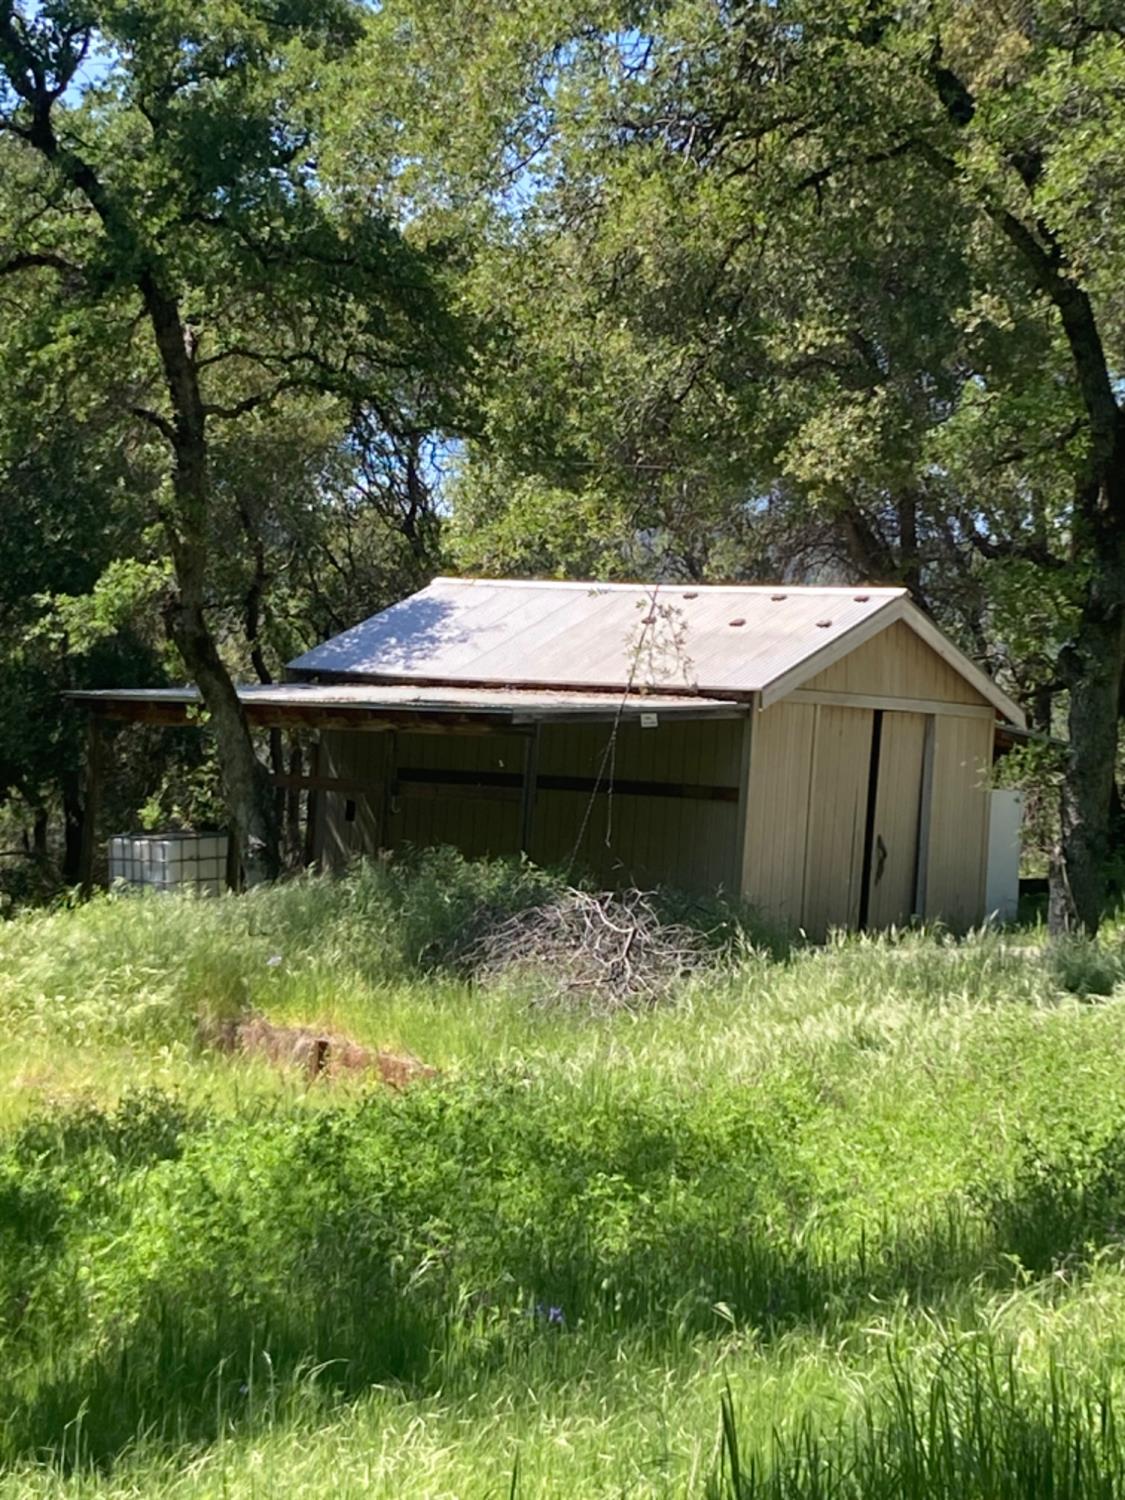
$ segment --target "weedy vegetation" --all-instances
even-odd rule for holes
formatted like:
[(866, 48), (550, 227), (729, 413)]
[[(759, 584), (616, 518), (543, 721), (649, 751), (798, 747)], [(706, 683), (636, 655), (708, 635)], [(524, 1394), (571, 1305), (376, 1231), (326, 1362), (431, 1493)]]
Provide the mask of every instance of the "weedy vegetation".
[[(24, 1497), (607, 1496), (785, 1500), (1107, 1498), (1125, 1490), (1122, 1359), (1125, 1354), (1125, 1005), (1125, 946), (1112, 923), (1098, 942), (1045, 951), (1035, 930), (954, 938), (923, 931), (789, 948), (733, 910), (667, 899), (660, 908), (682, 946), (685, 925), (700, 934), (691, 969), (654, 1004), (545, 1003), (558, 978), (524, 965), (488, 979), (473, 976), (488, 931), (544, 931), (544, 918), (512, 919), (576, 899), (551, 874), (512, 864), (471, 865), (442, 852), (218, 900), (113, 896), (0, 924), (0, 1494)], [(438, 1071), (397, 1091), (363, 1076), (320, 1078), (207, 1046), (208, 1027), (252, 1013), (417, 1057)]]

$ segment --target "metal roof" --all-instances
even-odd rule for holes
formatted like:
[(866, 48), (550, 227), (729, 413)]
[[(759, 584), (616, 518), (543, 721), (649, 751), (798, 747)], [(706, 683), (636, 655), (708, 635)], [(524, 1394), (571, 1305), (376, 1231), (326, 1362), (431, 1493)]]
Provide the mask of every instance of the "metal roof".
[[(524, 724), (548, 721), (595, 722), (636, 719), (643, 713), (656, 713), (668, 719), (741, 718), (747, 711), (745, 704), (697, 696), (637, 693), (624, 694), (586, 693), (463, 687), (414, 687), (407, 685), (323, 685), (308, 682), (270, 685), (242, 685), (237, 688), (239, 699), (257, 720), (267, 720), (271, 713), (311, 711), (331, 715), (334, 709), (342, 714), (359, 710), (377, 719), (380, 713), (442, 717), (468, 716)], [(167, 707), (173, 710), (200, 704), (198, 688), (187, 685), (178, 687), (89, 690), (74, 690), (64, 695), (69, 699), (103, 711)]]
[(610, 584), (579, 582), (440, 578), (424, 589), (296, 658), (288, 665), (292, 674), (393, 682), (613, 691), (636, 690), (739, 697), (760, 694), (763, 705), (775, 701), (900, 618), (910, 625), (1008, 719), (1022, 723), (1022, 712), (910, 602), (904, 588), (851, 588)]

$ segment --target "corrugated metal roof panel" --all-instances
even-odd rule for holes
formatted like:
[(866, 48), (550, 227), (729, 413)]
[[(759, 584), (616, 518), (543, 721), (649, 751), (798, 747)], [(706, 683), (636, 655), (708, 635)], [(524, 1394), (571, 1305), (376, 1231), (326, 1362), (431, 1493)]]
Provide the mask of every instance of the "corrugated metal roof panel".
[(605, 584), (438, 578), (425, 589), (295, 659), (289, 667), (297, 673), (336, 673), (376, 679), (535, 685), (623, 691), (628, 684), (654, 690), (749, 694), (759, 690), (905, 598), (905, 590)]

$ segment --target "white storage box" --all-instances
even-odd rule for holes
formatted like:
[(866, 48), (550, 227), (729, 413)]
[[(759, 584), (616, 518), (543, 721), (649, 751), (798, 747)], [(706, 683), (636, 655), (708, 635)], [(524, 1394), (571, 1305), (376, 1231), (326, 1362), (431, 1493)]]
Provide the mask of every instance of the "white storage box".
[(990, 796), (989, 840), (986, 886), (986, 919), (1005, 924), (1016, 922), (1018, 914), (1021, 847), (1022, 793), (1017, 789), (992, 789)]
[(191, 889), (198, 893), (219, 894), (225, 889), (228, 840), (226, 833), (176, 832), (124, 834), (110, 837), (108, 851), (108, 871), (110, 885), (120, 882), (133, 886), (165, 891)]

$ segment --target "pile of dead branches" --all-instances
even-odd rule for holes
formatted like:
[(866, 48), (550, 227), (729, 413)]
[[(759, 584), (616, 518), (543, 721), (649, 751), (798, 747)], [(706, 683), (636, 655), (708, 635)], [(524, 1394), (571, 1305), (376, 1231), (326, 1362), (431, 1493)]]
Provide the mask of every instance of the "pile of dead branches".
[(551, 901), (511, 915), (487, 932), (476, 944), (469, 964), (476, 978), (482, 982), (515, 981), (530, 991), (538, 1004), (572, 1003), (596, 1010), (651, 1006), (663, 1001), (680, 981), (707, 962), (710, 951), (702, 934), (689, 927), (662, 920), (649, 894), (635, 889), (613, 894), (567, 889)]

